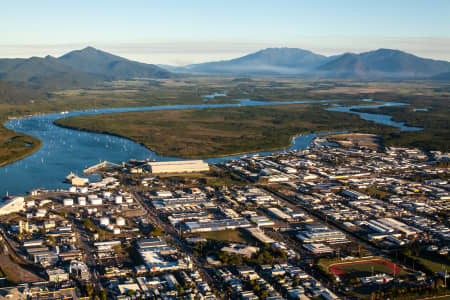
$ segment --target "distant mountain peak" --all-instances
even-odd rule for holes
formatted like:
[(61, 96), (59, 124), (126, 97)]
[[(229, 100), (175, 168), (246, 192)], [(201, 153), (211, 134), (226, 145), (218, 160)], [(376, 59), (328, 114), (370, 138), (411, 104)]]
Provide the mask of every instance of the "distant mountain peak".
[(0, 73), (5, 80), (20, 82), (27, 82), (40, 87), (48, 87), (52, 89), (59, 89), (91, 86), (98, 82), (109, 80), (125, 80), (138, 77), (153, 78), (169, 78), (175, 75), (163, 69), (151, 64), (147, 64), (129, 60), (88, 46), (80, 50), (74, 50), (58, 58), (48, 55), (44, 57), (32, 57), (28, 59), (0, 59)]
[(93, 74), (100, 74), (112, 79), (129, 79), (137, 77), (162, 78), (174, 77), (171, 73), (161, 68), (151, 64), (147, 64), (129, 60), (95, 48), (91, 46), (89, 46), (79, 50), (72, 51), (58, 58), (76, 70)]
[(322, 64), (327, 60), (326, 56), (316, 54), (310, 51), (296, 48), (280, 47), (282, 48), (268, 48), (237, 58), (229, 60), (192, 65), (186, 67), (187, 70), (196, 72), (215, 73), (257, 74), (272, 75), (282, 75), (280, 74), (296, 75), (304, 73)]

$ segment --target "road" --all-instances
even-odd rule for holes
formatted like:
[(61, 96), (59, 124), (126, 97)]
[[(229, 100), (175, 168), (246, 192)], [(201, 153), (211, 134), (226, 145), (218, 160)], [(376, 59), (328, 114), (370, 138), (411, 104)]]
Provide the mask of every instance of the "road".
[(77, 220), (73, 225), (74, 230), (77, 238), (79, 248), (83, 251), (84, 255), (84, 261), (89, 268), (91, 275), (91, 281), (96, 291), (102, 291), (103, 287), (100, 280), (97, 268), (97, 263), (93, 254), (93, 249), (88, 245), (89, 241), (84, 231), (83, 225), (82, 225), (81, 221)]
[(192, 252), (190, 248), (183, 240), (179, 238), (179, 234), (172, 225), (170, 225), (162, 221), (159, 217), (156, 210), (152, 207), (149, 204), (137, 190), (132, 186), (130, 186), (131, 191), (136, 201), (138, 201), (143, 208), (147, 211), (147, 215), (151, 222), (155, 225), (160, 226), (163, 230), (168, 236), (167, 237), (171, 240), (176, 243), (180, 250), (191, 258), (193, 263), (198, 270), (202, 273), (203, 277), (207, 282), (210, 286), (215, 287), (214, 281), (211, 277), (204, 265), (206, 263), (201, 262)]

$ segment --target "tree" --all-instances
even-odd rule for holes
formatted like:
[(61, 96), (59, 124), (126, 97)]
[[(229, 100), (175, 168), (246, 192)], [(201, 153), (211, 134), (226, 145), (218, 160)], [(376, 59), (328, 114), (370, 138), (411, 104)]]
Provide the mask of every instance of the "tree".
[(437, 278), (439, 279), (436, 279), (435, 287), (437, 288), (441, 288), (444, 284), (442, 279), (441, 278)]
[(86, 293), (90, 298), (93, 295), (94, 291), (94, 289), (92, 283), (88, 282), (85, 283), (85, 289)]
[(162, 230), (161, 226), (158, 225), (155, 229), (151, 231), (151, 235), (154, 236), (162, 236), (164, 233), (163, 228)]
[(101, 295), (101, 299), (103, 300), (107, 300), (108, 293), (107, 290), (103, 289), (100, 294)]

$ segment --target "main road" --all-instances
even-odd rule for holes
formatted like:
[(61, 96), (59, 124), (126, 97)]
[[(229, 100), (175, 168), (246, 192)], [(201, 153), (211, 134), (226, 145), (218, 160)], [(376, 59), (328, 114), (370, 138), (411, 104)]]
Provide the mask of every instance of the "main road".
[(139, 191), (137, 191), (134, 187), (130, 185), (130, 189), (136, 201), (147, 211), (148, 215), (147, 215), (151, 222), (156, 226), (160, 226), (163, 230), (173, 242), (175, 242), (181, 251), (189, 256), (197, 269), (200, 271), (210, 286), (215, 286), (214, 282), (204, 265), (192, 252), (190, 248), (183, 240), (179, 238), (179, 234), (174, 227), (164, 222), (160, 219), (156, 210), (152, 207), (149, 204), (144, 198)]

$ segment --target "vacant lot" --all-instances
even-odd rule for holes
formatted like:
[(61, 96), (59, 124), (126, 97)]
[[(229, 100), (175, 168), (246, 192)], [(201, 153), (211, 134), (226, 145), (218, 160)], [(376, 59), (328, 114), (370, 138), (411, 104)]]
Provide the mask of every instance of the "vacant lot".
[(225, 230), (223, 231), (205, 232), (198, 234), (201, 236), (207, 239), (219, 241), (234, 242), (246, 244), (246, 239), (243, 233), (239, 230)]
[(32, 282), (43, 281), (44, 279), (29, 271), (23, 268), (19, 265), (13, 262), (8, 255), (0, 255), (0, 269), (5, 275), (8, 281), (15, 283)]

